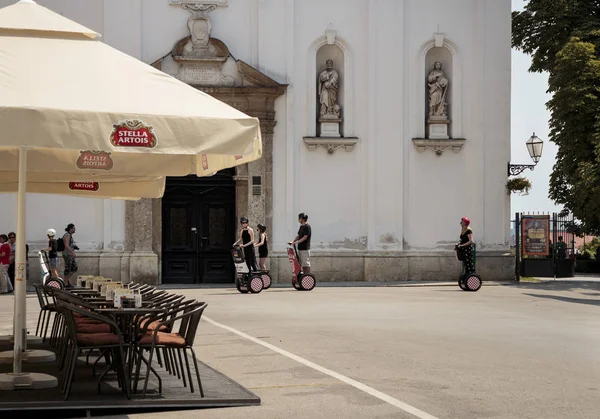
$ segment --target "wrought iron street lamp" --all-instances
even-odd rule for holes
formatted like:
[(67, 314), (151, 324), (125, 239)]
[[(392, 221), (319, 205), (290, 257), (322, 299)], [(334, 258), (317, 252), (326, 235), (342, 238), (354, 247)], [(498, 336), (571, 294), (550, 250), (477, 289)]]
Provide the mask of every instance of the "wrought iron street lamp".
[(533, 133), (533, 134), (526, 143), (526, 146), (530, 156), (534, 163), (533, 165), (522, 165), (512, 164), (508, 163), (508, 176), (513, 176), (517, 175), (521, 173), (527, 169), (533, 170), (539, 161), (542, 155), (543, 145), (543, 141)]

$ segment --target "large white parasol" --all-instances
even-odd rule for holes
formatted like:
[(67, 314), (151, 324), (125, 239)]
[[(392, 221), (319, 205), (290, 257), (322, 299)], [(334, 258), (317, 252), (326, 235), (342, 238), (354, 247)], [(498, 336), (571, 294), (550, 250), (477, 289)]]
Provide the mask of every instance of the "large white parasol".
[[(165, 177), (154, 179), (149, 179), (135, 180), (134, 178), (121, 181), (77, 181), (27, 182), (26, 189), (27, 193), (49, 194), (64, 195), (79, 197), (113, 199), (122, 199), (127, 200), (145, 198), (160, 198), (164, 194), (165, 184)], [(17, 192), (19, 186), (17, 182), (0, 182), (0, 193)]]
[(38, 5), (31, 0), (22, 0), (14, 5), (0, 9), (0, 180), (17, 184), (17, 246), (15, 262), (15, 317), (13, 374), (0, 376), (0, 388), (47, 386), (41, 378), (22, 373), (21, 364), (22, 349), (26, 346), (25, 312), (25, 202), (27, 183), (54, 181), (101, 181), (110, 176), (145, 178), (155, 176), (208, 175), (223, 169), (258, 159), (262, 152), (259, 121), (99, 41), (95, 32)]

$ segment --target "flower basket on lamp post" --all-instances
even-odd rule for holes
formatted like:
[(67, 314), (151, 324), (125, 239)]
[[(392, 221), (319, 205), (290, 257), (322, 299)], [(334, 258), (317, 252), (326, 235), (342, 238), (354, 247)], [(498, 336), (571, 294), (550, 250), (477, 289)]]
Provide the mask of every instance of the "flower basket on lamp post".
[(506, 184), (507, 194), (515, 192), (519, 193), (522, 195), (527, 195), (532, 185), (530, 181), (526, 178), (522, 177), (513, 178), (508, 180)]

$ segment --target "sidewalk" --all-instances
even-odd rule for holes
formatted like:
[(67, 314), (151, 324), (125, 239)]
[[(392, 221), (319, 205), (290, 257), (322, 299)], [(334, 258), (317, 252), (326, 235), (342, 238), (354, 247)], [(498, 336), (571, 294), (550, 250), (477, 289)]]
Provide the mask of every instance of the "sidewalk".
[[(318, 282), (316, 287), (323, 288), (356, 287), (424, 287), (457, 286), (457, 281), (403, 281), (399, 282)], [(164, 284), (158, 286), (159, 288), (170, 289), (206, 289), (229, 288), (235, 288), (235, 284)], [(517, 284), (513, 281), (499, 282), (495, 281), (483, 281), (486, 286)], [(286, 282), (284, 283), (276, 283), (272, 284), (271, 288), (287, 288), (291, 287), (291, 283)]]

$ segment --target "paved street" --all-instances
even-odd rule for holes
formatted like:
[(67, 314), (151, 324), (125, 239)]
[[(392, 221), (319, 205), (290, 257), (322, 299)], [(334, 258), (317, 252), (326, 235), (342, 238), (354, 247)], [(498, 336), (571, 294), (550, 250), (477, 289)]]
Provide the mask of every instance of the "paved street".
[[(456, 286), (386, 287), (319, 287), (310, 293), (295, 292), (290, 288), (273, 288), (258, 295), (242, 295), (231, 289), (198, 289), (177, 291), (210, 302), (197, 341), (198, 356), (210, 365), (231, 377), (261, 397), (262, 407), (205, 410), (200, 413), (203, 418), (253, 419), (298, 418), (540, 418), (597, 418), (600, 400), (600, 282), (564, 282), (512, 285), (486, 285), (477, 293), (460, 292)], [(198, 412), (140, 414), (121, 416), (135, 418), (198, 417)], [(0, 297), (1, 313), (7, 313), (12, 305), (12, 297)], [(29, 298), (30, 323), (36, 320), (36, 300)], [(4, 329), (9, 330), (10, 315), (4, 314)]]

